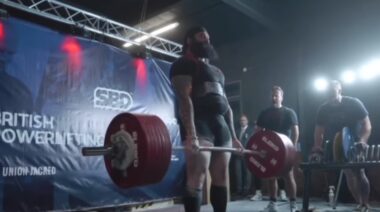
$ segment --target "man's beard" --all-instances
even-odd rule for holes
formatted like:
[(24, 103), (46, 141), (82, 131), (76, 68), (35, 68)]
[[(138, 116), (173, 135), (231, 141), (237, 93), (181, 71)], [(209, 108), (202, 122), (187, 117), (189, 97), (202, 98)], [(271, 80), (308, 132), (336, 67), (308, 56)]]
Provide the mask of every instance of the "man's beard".
[(196, 57), (201, 58), (206, 58), (211, 60), (215, 60), (218, 59), (218, 55), (216, 51), (212, 45), (208, 43), (197, 42), (193, 42), (190, 47), (191, 51)]

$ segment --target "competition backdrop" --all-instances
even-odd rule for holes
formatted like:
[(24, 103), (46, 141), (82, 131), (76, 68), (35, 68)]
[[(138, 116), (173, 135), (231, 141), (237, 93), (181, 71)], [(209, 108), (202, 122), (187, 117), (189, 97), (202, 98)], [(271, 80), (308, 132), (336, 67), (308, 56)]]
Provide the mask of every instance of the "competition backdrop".
[(136, 59), (119, 49), (93, 41), (63, 34), (13, 18), (0, 20), (0, 163), (1, 167), (0, 190), (0, 206), (3, 211), (19, 211), (77, 209), (93, 207), (123, 205), (178, 196), (182, 193), (183, 166), (184, 162), (182, 153), (173, 153), (170, 167), (163, 181), (158, 184), (130, 189), (120, 189), (113, 184), (106, 171), (102, 157), (81, 157), (81, 148), (85, 146), (102, 146), (105, 132), (110, 121), (117, 114), (124, 111), (158, 115), (165, 123), (170, 133), (172, 144), (178, 144), (180, 140), (173, 107), (173, 95), (168, 78), (170, 64), (156, 59)]

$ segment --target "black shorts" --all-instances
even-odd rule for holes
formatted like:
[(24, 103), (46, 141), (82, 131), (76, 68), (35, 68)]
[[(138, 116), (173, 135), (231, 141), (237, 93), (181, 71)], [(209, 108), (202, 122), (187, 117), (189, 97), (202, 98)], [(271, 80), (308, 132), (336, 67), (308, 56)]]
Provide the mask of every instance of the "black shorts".
[[(231, 140), (231, 136), (229, 128), (227, 124), (223, 115), (219, 114), (214, 114), (216, 115), (205, 115), (199, 116), (199, 115), (195, 117), (195, 124), (197, 136), (200, 138), (204, 138), (208, 140), (210, 142), (214, 144), (214, 146), (228, 146)], [(180, 123), (181, 135), (183, 141), (185, 137), (185, 131), (182, 125)]]

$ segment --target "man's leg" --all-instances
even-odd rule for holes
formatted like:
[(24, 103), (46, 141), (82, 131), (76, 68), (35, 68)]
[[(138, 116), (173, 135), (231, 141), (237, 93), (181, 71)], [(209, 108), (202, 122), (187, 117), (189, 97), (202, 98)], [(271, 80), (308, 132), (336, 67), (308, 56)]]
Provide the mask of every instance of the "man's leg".
[(291, 201), (295, 201), (296, 199), (296, 192), (297, 190), (296, 183), (295, 181), (293, 167), (289, 172), (289, 173), (284, 176), (285, 187), (290, 200)]
[(238, 195), (242, 194), (243, 190), (243, 180), (242, 169), (241, 159), (237, 157), (240, 157), (238, 156), (232, 156), (234, 157), (235, 165), (235, 170), (236, 184), (236, 190)]
[(262, 199), (262, 195), (261, 188), (262, 180), (259, 178), (253, 175), (252, 174), (252, 178), (251, 178), (253, 182), (251, 183), (254, 184), (254, 189), (252, 189), (253, 193), (254, 193), (253, 197), (251, 197), (250, 201), (261, 201)]
[(276, 202), (277, 198), (277, 193), (278, 189), (277, 178), (271, 178), (267, 180), (268, 184), (268, 188), (269, 196), (270, 200), (275, 200)]
[(269, 197), (270, 199), (269, 203), (265, 209), (264, 208), (263, 212), (276, 212), (277, 210), (277, 193), (278, 187), (277, 182), (277, 178), (271, 178), (267, 180), (268, 184)]
[(286, 193), (285, 190), (287, 190), (285, 184), (285, 180), (283, 178), (279, 178), (277, 182), (278, 182), (279, 198), (282, 201), (287, 201)]
[(292, 212), (297, 210), (296, 201), (296, 195), (297, 189), (295, 180), (294, 175), (293, 167), (289, 172), (289, 173), (285, 175), (283, 179), (284, 179), (285, 183), (286, 190), (289, 197), (290, 204), (290, 208)]
[(360, 169), (362, 170), (344, 170), (346, 177), (348, 187), (351, 193), (357, 202), (361, 205), (368, 207), (369, 205), (369, 201), (370, 185), (367, 177), (366, 177), (364, 169)]
[(246, 162), (244, 158), (242, 158), (241, 161), (242, 168), (243, 180), (243, 192), (244, 196), (250, 195), (250, 193), (252, 190), (252, 175), (250, 171), (247, 166)]
[(237, 175), (236, 173), (238, 168), (237, 167), (237, 160), (236, 156), (232, 156), (230, 160), (229, 168), (230, 186), (230, 190), (231, 196), (235, 196), (238, 192), (237, 179)]
[(230, 158), (231, 154), (226, 152), (213, 152), (211, 158), (210, 169), (210, 173), (212, 180), (210, 192), (210, 197), (211, 203), (215, 212), (225, 212), (227, 207), (227, 181), (228, 181), (227, 177), (228, 165)]
[(209, 152), (204, 152), (192, 153), (185, 151), (186, 159), (187, 178), (186, 185), (186, 189), (183, 201), (186, 212), (199, 212), (202, 201), (202, 189), (205, 178), (206, 171), (210, 161), (210, 157), (211, 153)]
[(367, 208), (369, 207), (369, 203), (370, 187), (370, 183), (365, 173), (365, 170), (363, 169), (360, 170), (359, 178), (360, 192), (362, 201), (362, 205), (366, 206)]

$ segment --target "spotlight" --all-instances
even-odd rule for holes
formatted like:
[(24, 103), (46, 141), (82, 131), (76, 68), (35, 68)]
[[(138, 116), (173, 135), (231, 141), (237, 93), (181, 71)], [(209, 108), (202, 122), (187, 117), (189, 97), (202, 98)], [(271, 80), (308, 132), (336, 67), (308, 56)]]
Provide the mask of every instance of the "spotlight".
[(132, 47), (134, 48), (129, 49), (129, 53), (134, 57), (136, 58), (140, 58), (144, 59), (148, 57), (149, 55), (149, 54), (148, 50), (147, 50), (145, 45), (136, 45), (134, 46)]
[(316, 90), (321, 92), (326, 90), (328, 86), (328, 81), (324, 78), (316, 78), (318, 79), (314, 80), (314, 86)]
[(362, 68), (359, 73), (361, 78), (365, 80), (369, 80), (372, 79), (380, 74), (380, 60), (375, 60), (373, 61), (362, 67)]
[(343, 82), (347, 84), (350, 84), (354, 82), (356, 79), (356, 75), (354, 71), (350, 70), (347, 70), (343, 72), (341, 76), (342, 83)]
[[(180, 23), (176, 22), (165, 26), (153, 31), (146, 35), (144, 35), (133, 40), (138, 43), (139, 43), (150, 38), (151, 36), (149, 35), (153, 35), (156, 36), (160, 34), (164, 33), (173, 29), (177, 27), (179, 24)], [(125, 48), (127, 48), (133, 45), (132, 43), (127, 43), (129, 42), (123, 44), (124, 49)]]

